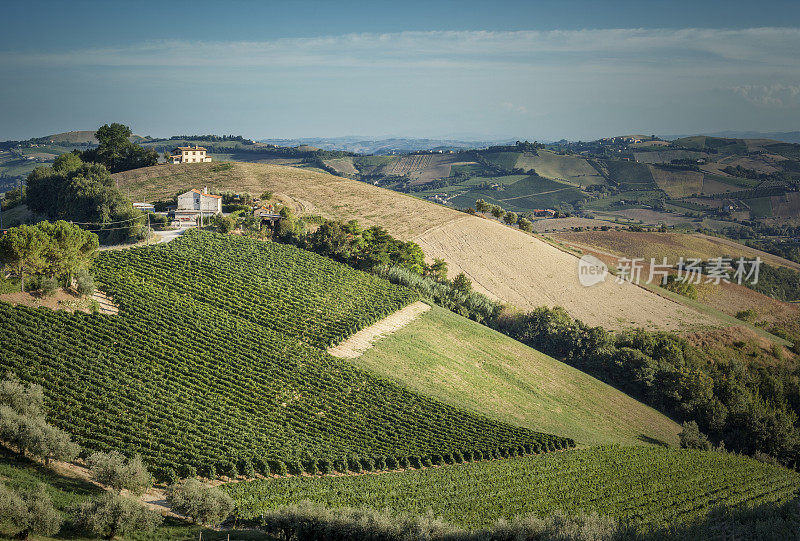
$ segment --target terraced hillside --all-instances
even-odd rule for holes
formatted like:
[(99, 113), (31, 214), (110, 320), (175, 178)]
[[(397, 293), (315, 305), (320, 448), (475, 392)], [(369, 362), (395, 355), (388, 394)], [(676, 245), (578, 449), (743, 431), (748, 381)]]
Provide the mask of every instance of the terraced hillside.
[(568, 436), (585, 445), (616, 443), (635, 445), (660, 441), (677, 447), (680, 427), (662, 414), (588, 375), (486, 327), (434, 306), (404, 327), (379, 340), (368, 350), (351, 361), (356, 365), (399, 381), (413, 389), (456, 406), (478, 412), (499, 420), (541, 431)]
[(0, 333), (4, 338), (0, 368), (43, 386), (53, 423), (73, 434), (82, 446), (91, 450), (118, 449), (129, 455), (139, 453), (162, 475), (225, 474), (315, 471), (321, 460), (335, 466), (338, 461), (453, 453), (566, 446), (569, 441), (509, 425), (430, 399), (329, 356), (323, 348), (416, 299), (411, 291), (295, 247), (196, 231), (167, 244), (101, 253), (96, 263), (97, 280), (120, 307), (119, 315), (93, 315), (17, 307), (0, 302)]
[(272, 165), (235, 163), (229, 164), (210, 163), (151, 167), (113, 175), (121, 188), (137, 200), (156, 200), (196, 186), (205, 186), (258, 193), (269, 190), (302, 213), (318, 214), (343, 220), (356, 219), (367, 225), (381, 225), (398, 238), (417, 241), (429, 257), (442, 257), (448, 262), (452, 276), (462, 271), (470, 277), (479, 291), (523, 309), (544, 305), (562, 305), (573, 316), (593, 325), (615, 328), (638, 326), (660, 329), (676, 329), (720, 324), (693, 310), (637, 287), (616, 284), (611, 281), (586, 289), (578, 283), (578, 259), (532, 236), (493, 221), (471, 216), (399, 193), (331, 175)]
[(569, 513), (594, 511), (648, 529), (670, 524), (674, 526), (702, 519), (713, 508), (720, 505), (735, 507), (792, 500), (800, 486), (800, 475), (795, 472), (738, 455), (709, 452), (653, 448), (596, 447), (587, 449), (484, 463), (468, 463), (417, 471), (395, 472), (372, 476), (276, 479), (226, 485), (226, 489), (235, 499), (241, 517), (257, 517), (265, 510), (305, 500), (335, 506), (363, 506), (422, 514), (429, 509), (436, 515), (463, 526), (486, 526), (501, 518), (508, 519), (524, 514), (547, 515), (559, 510)]

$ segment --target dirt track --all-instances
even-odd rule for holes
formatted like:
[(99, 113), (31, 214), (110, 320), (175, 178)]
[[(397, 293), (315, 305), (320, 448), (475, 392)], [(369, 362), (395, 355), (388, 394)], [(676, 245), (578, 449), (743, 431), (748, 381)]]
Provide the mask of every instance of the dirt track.
[(430, 310), (430, 306), (422, 302), (418, 301), (396, 312), (368, 327), (359, 331), (338, 345), (327, 349), (330, 354), (337, 357), (350, 359), (358, 357), (373, 346), (375, 342), (385, 336), (394, 332), (408, 324), (426, 311)]

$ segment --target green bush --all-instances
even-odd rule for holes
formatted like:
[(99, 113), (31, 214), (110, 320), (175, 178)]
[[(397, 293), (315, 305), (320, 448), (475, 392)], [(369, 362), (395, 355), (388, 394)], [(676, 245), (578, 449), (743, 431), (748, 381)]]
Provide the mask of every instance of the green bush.
[(118, 535), (123, 535), (135, 533), (139, 534), (153, 531), (162, 521), (162, 516), (144, 506), (140, 500), (111, 493), (105, 493), (97, 499), (83, 504), (78, 511), (78, 524), (90, 532), (107, 539), (112, 539)]
[(210, 487), (195, 479), (188, 479), (172, 485), (167, 490), (167, 501), (174, 510), (191, 518), (196, 523), (208, 526), (215, 526), (226, 520), (234, 510), (234, 504), (232, 498), (227, 494), (214, 487)]

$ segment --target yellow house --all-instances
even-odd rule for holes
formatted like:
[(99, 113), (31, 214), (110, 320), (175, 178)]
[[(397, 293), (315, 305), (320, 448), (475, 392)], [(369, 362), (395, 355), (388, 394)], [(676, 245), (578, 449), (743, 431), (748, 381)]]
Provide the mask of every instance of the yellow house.
[(207, 155), (207, 149), (199, 146), (189, 146), (187, 147), (178, 147), (174, 149), (170, 157), (173, 164), (204, 162), (211, 162), (212, 158)]

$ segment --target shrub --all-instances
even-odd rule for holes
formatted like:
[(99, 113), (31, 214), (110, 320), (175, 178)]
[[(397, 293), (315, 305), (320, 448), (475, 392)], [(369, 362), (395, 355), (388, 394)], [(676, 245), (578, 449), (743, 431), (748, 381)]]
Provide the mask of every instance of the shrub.
[(380, 471), (382, 470), (386, 470), (387, 468), (386, 461), (385, 457), (381, 456), (380, 456), (375, 459), (375, 469)]
[(746, 309), (748, 310), (743, 310), (739, 312), (736, 312), (736, 319), (750, 323), (754, 322), (758, 316), (758, 312), (757, 312), (751, 308)]
[(711, 444), (706, 436), (702, 433), (700, 431), (696, 422), (694, 421), (690, 421), (682, 423), (682, 430), (679, 435), (681, 448), (711, 450)]
[(331, 461), (327, 459), (323, 458), (318, 461), (318, 468), (320, 474), (328, 474), (332, 472), (332, 468)]
[(43, 485), (39, 485), (33, 488), (17, 493), (0, 483), (0, 522), (9, 523), (19, 530), (17, 537), (26, 540), (30, 534), (45, 536), (51, 536), (57, 533), (60, 529), (62, 522), (61, 514), (54, 507), (50, 497)]
[(430, 457), (426, 455), (420, 457), (420, 463), (425, 467), (430, 467), (432, 466), (432, 462)]
[(93, 295), (95, 290), (95, 284), (92, 275), (85, 269), (81, 269), (76, 276), (76, 289), (81, 296), (87, 297)]
[(157, 513), (147, 508), (137, 499), (122, 496), (118, 494), (105, 493), (94, 501), (85, 503), (78, 509), (78, 524), (96, 535), (111, 539), (118, 535), (123, 535), (135, 532), (152, 532), (162, 521), (162, 517)]
[(55, 278), (51, 276), (47, 276), (42, 278), (39, 283), (39, 286), (44, 296), (51, 296), (55, 294), (58, 289), (59, 285)]
[(311, 475), (316, 475), (319, 471), (317, 460), (311, 459), (309, 460), (303, 461), (303, 468), (305, 472)]
[(525, 218), (520, 218), (518, 221), (518, 225), (520, 229), (521, 230), (527, 232), (532, 232), (533, 228), (533, 225), (531, 221)]
[(268, 461), (270, 473), (274, 475), (284, 476), (288, 475), (288, 469), (285, 461), (275, 460)]
[(172, 485), (167, 488), (167, 501), (174, 510), (191, 518), (196, 523), (208, 526), (215, 526), (226, 520), (233, 510), (234, 503), (231, 497), (217, 488), (208, 486), (195, 479), (189, 479)]
[(409, 457), (409, 462), (410, 466), (416, 469), (420, 469), (423, 465), (421, 460), (420, 457), (416, 456), (413, 456)]
[(517, 223), (518, 217), (516, 213), (512, 212), (508, 212), (503, 216), (503, 221), (507, 224), (512, 225), (516, 223)]
[(402, 456), (398, 458), (398, 467), (401, 469), (405, 469), (409, 468), (411, 464), (410, 463), (409, 458), (404, 456)]
[(385, 463), (385, 468), (389, 470), (394, 470), (399, 468), (399, 463), (396, 457), (392, 456), (390, 456), (386, 458)]
[(241, 466), (240, 470), (242, 475), (243, 475), (247, 478), (251, 479), (256, 477), (256, 469), (252, 461), (248, 460), (243, 460)]
[(348, 469), (348, 463), (346, 459), (335, 459), (333, 462), (333, 466), (334, 470), (340, 473), (347, 473)]
[(124, 489), (136, 494), (141, 494), (151, 487), (153, 480), (143, 463), (141, 457), (137, 455), (130, 459), (126, 459), (123, 454), (113, 451), (109, 453), (97, 452), (88, 457), (87, 462), (93, 480), (99, 483), (110, 487), (119, 493)]
[(361, 473), (363, 470), (362, 464), (357, 457), (350, 457), (347, 461), (348, 470), (355, 473)]
[(373, 459), (371, 458), (363, 458), (359, 460), (364, 471), (370, 472), (375, 470), (375, 464)]

